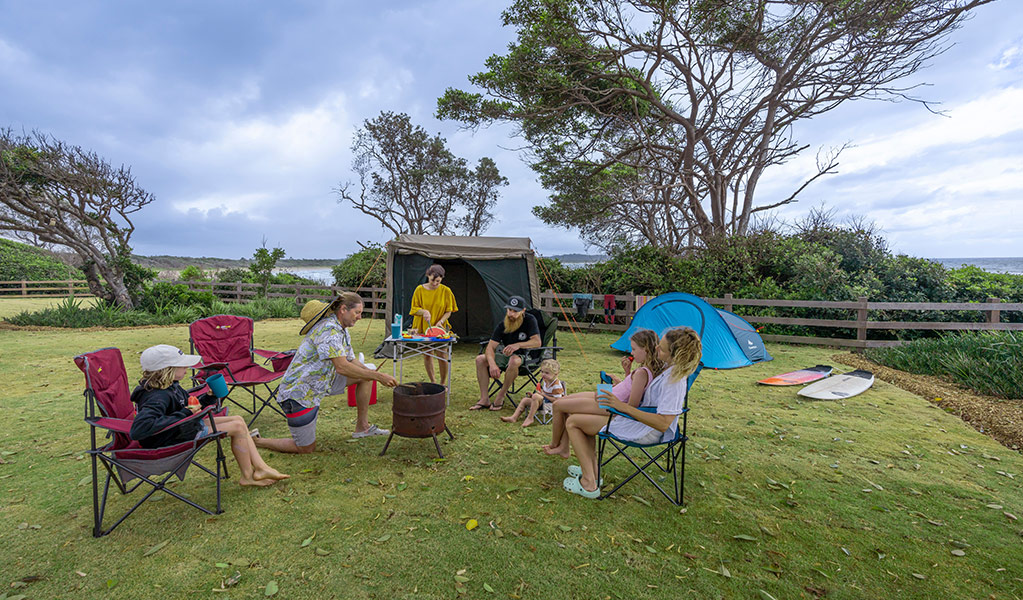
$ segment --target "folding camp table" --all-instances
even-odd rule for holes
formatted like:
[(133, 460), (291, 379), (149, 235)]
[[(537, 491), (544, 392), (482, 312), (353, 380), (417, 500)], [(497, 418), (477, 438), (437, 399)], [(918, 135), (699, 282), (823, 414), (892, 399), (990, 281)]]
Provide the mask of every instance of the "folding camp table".
[(444, 384), (446, 388), (446, 405), (450, 405), (450, 397), (452, 370), (453, 346), (456, 341), (455, 337), (444, 339), (419, 337), (409, 338), (388, 336), (383, 342), (394, 344), (394, 357), (392, 367), (392, 373), (397, 379), (400, 385), (403, 380), (403, 363), (406, 359), (424, 355), (439, 350), (444, 352), (448, 358), (433, 357), (438, 360), (448, 364), (448, 381)]

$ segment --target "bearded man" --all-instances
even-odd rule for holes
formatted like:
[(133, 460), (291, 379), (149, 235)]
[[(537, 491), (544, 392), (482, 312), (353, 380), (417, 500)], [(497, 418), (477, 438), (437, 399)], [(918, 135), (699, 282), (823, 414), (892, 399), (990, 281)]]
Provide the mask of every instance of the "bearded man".
[[(521, 296), (511, 296), (505, 305), (506, 313), (504, 320), (496, 328), (483, 353), (476, 357), (476, 370), (480, 393), (479, 401), (469, 410), (488, 409), (492, 411), (501, 411), (508, 391), (512, 388), (523, 358), (515, 353), (520, 350), (540, 347), (542, 343), (538, 324), (533, 316), (526, 313), (526, 302)], [(500, 381), (501, 369), (498, 363), (498, 354), (502, 357), (501, 362), (506, 362), (504, 369), (504, 381), (493, 402), (489, 401), (488, 392), (490, 378)]]

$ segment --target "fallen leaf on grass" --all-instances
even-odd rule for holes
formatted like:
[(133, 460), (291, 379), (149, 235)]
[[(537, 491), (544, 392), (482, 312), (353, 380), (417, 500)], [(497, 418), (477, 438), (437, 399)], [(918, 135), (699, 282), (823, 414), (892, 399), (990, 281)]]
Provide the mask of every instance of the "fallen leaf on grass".
[(777, 600), (776, 598), (769, 593), (764, 590), (760, 589), (757, 590), (757, 591), (759, 595), (762, 600)]
[(266, 585), (264, 589), (264, 596), (269, 597), (275, 595), (279, 590), (277, 582), (271, 579)]
[(229, 568), (231, 564), (222, 562), (217, 562), (216, 564), (215, 562), (215, 567), (220, 568)]
[(490, 593), (495, 593), (494, 587), (493, 589), (489, 584), (485, 583), (484, 582), (483, 586), (486, 591)]
[(986, 507), (992, 509), (1002, 509), (1003, 507), (1002, 505), (996, 504), (987, 504)]
[(319, 547), (318, 546), (315, 550), (315, 554), (319, 556), (328, 556), (330, 553), (330, 551), (324, 549)]
[(925, 575), (917, 573), (912, 573), (912, 576), (917, 579), (922, 580), (926, 580), (927, 578)]
[(744, 534), (734, 535), (733, 539), (745, 541), (749, 541), (754, 542), (758, 541), (758, 538)]
[(241, 577), (240, 571), (236, 571), (233, 576), (227, 579), (222, 582), (221, 589), (225, 589), (231, 587), (235, 585), (240, 581)]
[(315, 537), (316, 533), (314, 532), (312, 535), (302, 541), (300, 547), (306, 547), (310, 545), (312, 541)]
[(383, 543), (391, 539), (391, 535), (390, 534), (386, 534), (374, 540), (378, 543)]
[(1003, 512), (1003, 513), (1006, 517), (1012, 521), (1014, 521), (1018, 520), (1016, 516), (1014, 514), (1007, 512)]
[(960, 549), (953, 549), (955, 550), (951, 550), (951, 554), (955, 556), (959, 556), (960, 557), (965, 556), (966, 552)]
[(475, 519), (470, 519), (465, 523), (465, 528), (470, 531), (478, 527), (478, 521)]
[(636, 495), (633, 495), (630, 497), (643, 504), (649, 507), (652, 506), (651, 502), (647, 500), (646, 499)]
[(561, 531), (566, 532), (572, 531), (572, 527), (565, 525), (559, 525), (559, 529), (561, 529)]
[(142, 556), (146, 557), (150, 556), (158, 552), (169, 544), (169, 540), (165, 540), (153, 546), (146, 551)]

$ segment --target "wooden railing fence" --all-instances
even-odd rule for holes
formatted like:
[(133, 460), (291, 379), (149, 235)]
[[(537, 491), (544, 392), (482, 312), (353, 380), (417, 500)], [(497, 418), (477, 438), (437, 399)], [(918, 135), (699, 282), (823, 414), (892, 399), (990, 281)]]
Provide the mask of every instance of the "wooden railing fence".
[[(758, 315), (740, 309), (737, 313), (753, 325), (780, 325), (847, 330), (855, 332), (855, 338), (802, 336), (761, 333), (764, 341), (838, 346), (859, 349), (900, 345), (904, 341), (868, 339), (870, 330), (922, 330), (1023, 331), (1023, 322), (1010, 322), (1006, 313), (1023, 311), (1023, 303), (1003, 303), (994, 297), (983, 303), (871, 302), (865, 296), (853, 301), (816, 301), (745, 299), (726, 294), (721, 298), (704, 298), (711, 304), (732, 312), (738, 307), (765, 308), (774, 310), (807, 309), (849, 311), (851, 319), (834, 319)], [(603, 295), (594, 294), (592, 305), (581, 318), (576, 313), (572, 293), (558, 293), (548, 290), (540, 294), (540, 310), (558, 315), (561, 327), (587, 331), (625, 331), (636, 313), (637, 302), (650, 296), (639, 296), (632, 292), (616, 294), (614, 319), (604, 314)], [(44, 281), (0, 281), (0, 297), (31, 297), (44, 298), (91, 295), (84, 281), (70, 280)], [(262, 284), (171, 280), (167, 283), (187, 285), (190, 289), (210, 291), (226, 302), (247, 302), (259, 296)], [(268, 298), (292, 298), (298, 306), (311, 299), (323, 299), (347, 290), (337, 286), (290, 284), (270, 284), (267, 293)], [(883, 311), (921, 311), (982, 313), (978, 321), (898, 321), (873, 318)], [(366, 301), (364, 313), (368, 318), (390, 318), (385, 288), (363, 288), (358, 291)]]
[(79, 296), (92, 296), (85, 280), (50, 280), (38, 281), (16, 280), (14, 281), (0, 281), (0, 297), (10, 297), (14, 296), (42, 298), (65, 297), (70, 295)]

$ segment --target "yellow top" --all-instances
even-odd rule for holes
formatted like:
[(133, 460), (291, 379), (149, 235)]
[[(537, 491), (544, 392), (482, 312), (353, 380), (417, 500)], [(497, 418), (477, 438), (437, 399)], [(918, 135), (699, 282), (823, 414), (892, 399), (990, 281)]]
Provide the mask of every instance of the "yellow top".
[(411, 303), (410, 313), (413, 317), (413, 329), (422, 333), (430, 326), (441, 326), (450, 330), (450, 324), (446, 321), (442, 323), (433, 322), (429, 324), (425, 323), (423, 318), (415, 314), (423, 308), (430, 313), (431, 319), (435, 321), (448, 312), (457, 312), (458, 308), (452, 291), (446, 286), (442, 284), (435, 290), (426, 289), (425, 285), (420, 285), (415, 289)]

